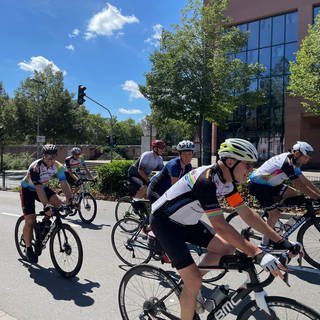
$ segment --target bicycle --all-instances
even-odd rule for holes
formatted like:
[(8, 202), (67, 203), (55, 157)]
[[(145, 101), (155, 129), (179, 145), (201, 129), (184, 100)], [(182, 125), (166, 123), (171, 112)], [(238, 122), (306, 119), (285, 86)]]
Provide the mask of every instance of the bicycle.
[[(148, 232), (146, 228), (148, 226), (149, 218), (145, 217), (144, 219), (125, 218), (118, 221), (114, 226), (111, 233), (111, 241), (113, 249), (119, 259), (127, 265), (132, 266), (143, 263), (147, 263), (152, 259), (166, 263), (172, 263), (162, 248), (158, 240), (150, 231)], [(192, 256), (196, 264), (200, 263), (201, 256), (207, 252), (206, 249), (196, 245), (188, 244)], [(220, 272), (210, 272), (204, 276), (205, 281), (210, 282), (215, 281), (221, 278), (225, 275), (225, 271), (218, 270)]]
[[(304, 251), (304, 258), (309, 264), (318, 269), (320, 269), (320, 254), (319, 250), (320, 232), (320, 217), (315, 216), (320, 209), (320, 203), (305, 198), (305, 205), (299, 205), (300, 209), (304, 207), (306, 211), (303, 215), (295, 215), (296, 222), (286, 230), (284, 229), (285, 223), (278, 221), (276, 230), (281, 233), (287, 240), (293, 232), (299, 228), (297, 235), (297, 241), (303, 245)], [(240, 217), (236, 211), (234, 211), (227, 216), (226, 221), (241, 233), (243, 237), (260, 245), (262, 239), (262, 235), (247, 225)], [(263, 219), (267, 219), (268, 215), (267, 211), (263, 209), (260, 213)], [(281, 208), (288, 207), (288, 204), (284, 204)], [(290, 203), (290, 200), (286, 201)]]
[[(46, 247), (47, 242), (49, 242), (50, 257), (55, 268), (60, 274), (66, 278), (74, 277), (80, 270), (83, 262), (83, 250), (80, 238), (74, 229), (72, 229), (70, 225), (62, 222), (60, 212), (69, 210), (69, 206), (61, 206), (57, 208), (52, 208), (53, 216), (50, 220), (45, 214), (44, 211), (40, 211), (36, 216), (36, 221), (33, 230), (33, 238), (31, 243), (33, 247), (35, 254), (39, 256)], [(24, 216), (20, 216), (16, 222), (14, 234), (16, 247), (19, 254), (23, 260), (28, 261), (25, 253), (26, 249), (26, 246), (23, 238)], [(40, 217), (45, 217), (41, 220), (40, 222)]]
[[(74, 207), (71, 213), (60, 214), (62, 218), (66, 218), (68, 216), (74, 216), (79, 213), (80, 218), (83, 222), (87, 224), (91, 223), (95, 219), (97, 212), (97, 203), (95, 197), (89, 192), (88, 183), (95, 184), (95, 179), (88, 179), (82, 176), (76, 186), (72, 188), (73, 191)], [(58, 193), (59, 196), (64, 196), (62, 190), (59, 190)]]
[[(303, 319), (320, 320), (320, 314), (314, 310), (290, 298), (277, 296), (268, 296), (263, 288), (271, 283), (274, 279), (271, 273), (266, 280), (260, 282), (252, 259), (238, 252), (239, 254), (223, 256), (218, 267), (212, 266), (203, 267), (203, 269), (212, 269), (221, 268), (227, 271), (232, 270), (240, 272), (246, 272), (248, 276), (247, 282), (235, 289), (228, 289), (228, 293), (225, 296), (216, 306), (212, 305), (212, 310), (208, 309), (207, 320), (214, 320), (223, 319), (237, 307), (237, 320), (247, 320), (252, 319), (267, 320), (282, 320)], [(144, 320), (178, 320), (180, 312), (179, 296), (183, 285), (182, 281), (174, 278), (166, 271), (160, 268), (150, 265), (142, 264), (131, 268), (126, 272), (121, 281), (118, 292), (118, 302), (121, 315), (123, 320), (131, 320), (135, 319)], [(249, 301), (245, 299), (253, 292), (255, 293), (255, 299)], [(193, 318), (195, 320), (200, 320), (200, 316), (196, 313)], [(211, 295), (213, 290), (208, 290)], [(211, 297), (207, 297), (207, 301), (209, 301)]]
[(149, 200), (145, 199), (134, 199), (133, 197), (129, 196), (125, 196), (118, 199), (115, 209), (115, 215), (116, 221), (129, 217), (138, 219), (143, 218), (146, 216), (149, 216), (151, 209)]

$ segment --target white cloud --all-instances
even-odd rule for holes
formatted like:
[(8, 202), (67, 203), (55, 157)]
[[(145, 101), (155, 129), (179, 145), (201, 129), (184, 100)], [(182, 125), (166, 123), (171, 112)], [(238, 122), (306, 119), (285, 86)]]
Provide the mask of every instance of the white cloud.
[(32, 72), (36, 71), (41, 72), (45, 69), (46, 66), (50, 65), (52, 66), (52, 70), (55, 72), (61, 71), (65, 75), (66, 75), (66, 71), (63, 71), (61, 70), (51, 61), (42, 56), (38, 56), (34, 57), (31, 57), (30, 62), (25, 62), (27, 61), (21, 62), (19, 62), (18, 65), (22, 70)]
[(163, 28), (161, 24), (157, 24), (153, 26), (153, 31), (154, 31), (153, 35), (145, 40), (145, 42), (150, 44), (155, 47), (159, 47)]
[(138, 84), (135, 81), (131, 80), (126, 80), (124, 84), (122, 84), (122, 89), (126, 91), (130, 92), (129, 97), (130, 100), (134, 99), (145, 98), (139, 90)]
[(107, 2), (107, 6), (101, 11), (94, 15), (89, 21), (85, 35), (85, 39), (89, 39), (93, 38), (97, 36), (112, 36), (114, 33), (114, 31), (121, 30), (124, 26), (126, 24), (138, 23), (140, 20), (133, 15), (127, 16), (122, 15), (120, 10), (114, 6)]
[(72, 33), (68, 35), (70, 38), (74, 38), (78, 36), (79, 36), (80, 32), (80, 30), (76, 28), (74, 29), (73, 29)]
[(74, 51), (75, 49), (73, 45), (71, 44), (70, 44), (65, 47), (65, 48), (69, 50)]
[(136, 114), (140, 114), (143, 112), (139, 109), (130, 109), (120, 108), (118, 109), (119, 113), (125, 114), (129, 114), (133, 115)]

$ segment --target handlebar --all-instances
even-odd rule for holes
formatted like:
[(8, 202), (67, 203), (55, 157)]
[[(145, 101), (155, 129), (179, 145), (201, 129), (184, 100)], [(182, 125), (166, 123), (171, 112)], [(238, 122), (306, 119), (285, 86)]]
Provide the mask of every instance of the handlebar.
[[(61, 205), (57, 207), (52, 207), (51, 209), (53, 213), (54, 216), (59, 215), (59, 213), (65, 211), (65, 212), (69, 212), (72, 211), (73, 207), (72, 205)], [(37, 214), (40, 216), (46, 216), (46, 214), (44, 210), (42, 210)]]

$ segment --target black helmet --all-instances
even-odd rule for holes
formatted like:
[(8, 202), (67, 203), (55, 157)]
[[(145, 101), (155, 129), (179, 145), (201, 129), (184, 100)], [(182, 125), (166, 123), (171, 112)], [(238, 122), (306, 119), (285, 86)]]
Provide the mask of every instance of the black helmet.
[(58, 150), (57, 149), (56, 145), (50, 144), (45, 144), (47, 145), (43, 145), (42, 150), (42, 155), (57, 155)]

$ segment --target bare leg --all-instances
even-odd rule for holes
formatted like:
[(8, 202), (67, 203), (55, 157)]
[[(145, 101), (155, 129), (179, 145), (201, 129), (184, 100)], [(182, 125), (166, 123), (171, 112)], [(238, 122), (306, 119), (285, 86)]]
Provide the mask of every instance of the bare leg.
[(33, 228), (35, 221), (35, 214), (28, 214), (30, 215), (25, 215), (25, 222), (23, 230), (23, 238), (25, 242), (26, 246), (26, 247), (30, 247), (31, 245), (32, 236)]
[(180, 304), (181, 312), (180, 314), (181, 320), (192, 320), (194, 315), (196, 304), (196, 298), (199, 291), (201, 287), (201, 275), (199, 270), (195, 264), (193, 264), (185, 268), (177, 270), (178, 271), (183, 281), (183, 288), (180, 295)]

